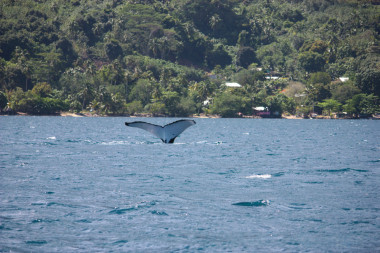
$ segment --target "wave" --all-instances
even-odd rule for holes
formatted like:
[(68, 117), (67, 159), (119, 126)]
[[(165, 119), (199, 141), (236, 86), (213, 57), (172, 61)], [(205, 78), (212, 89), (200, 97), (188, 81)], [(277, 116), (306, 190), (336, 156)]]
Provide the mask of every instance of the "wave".
[(110, 141), (108, 142), (102, 142), (99, 144), (104, 145), (112, 145), (110, 146), (115, 145), (121, 145), (130, 144), (130, 142), (126, 141)]
[(311, 209), (313, 208), (307, 207), (307, 205), (303, 203), (290, 203), (290, 204), (289, 208), (299, 210), (306, 210)]
[(303, 183), (312, 184), (323, 184), (323, 182), (321, 181), (307, 181)]
[(168, 214), (166, 212), (162, 211), (153, 210), (152, 212), (151, 210), (151, 214), (162, 216), (168, 216)]
[(336, 173), (341, 173), (353, 171), (358, 172), (368, 172), (368, 170), (362, 169), (357, 169), (347, 168), (343, 168), (341, 169), (322, 169), (317, 171), (321, 172)]
[(273, 177), (279, 177), (284, 175), (286, 173), (282, 172), (278, 172), (278, 173), (273, 174)]
[(118, 214), (118, 215), (126, 213), (130, 211), (133, 211), (138, 210), (144, 208), (148, 208), (152, 206), (156, 205), (156, 203), (155, 201), (151, 201), (147, 202), (145, 201), (143, 201), (138, 203), (129, 205), (124, 208), (116, 207), (112, 208), (114, 209), (108, 212), (110, 214)]
[(347, 172), (351, 170), (351, 168), (345, 168), (341, 169), (322, 169), (317, 171), (321, 172), (325, 172), (334, 173), (338, 173)]
[(261, 179), (268, 179), (272, 177), (270, 174), (255, 174), (253, 175), (247, 176), (244, 178), (251, 179), (256, 179), (254, 178)]
[(26, 244), (31, 245), (40, 245), (47, 244), (47, 241), (45, 240), (40, 240), (36, 241), (38, 240), (34, 241), (35, 240), (31, 241), (26, 241)]
[(66, 142), (71, 143), (79, 143), (82, 141), (80, 140), (75, 140), (70, 139), (66, 140)]

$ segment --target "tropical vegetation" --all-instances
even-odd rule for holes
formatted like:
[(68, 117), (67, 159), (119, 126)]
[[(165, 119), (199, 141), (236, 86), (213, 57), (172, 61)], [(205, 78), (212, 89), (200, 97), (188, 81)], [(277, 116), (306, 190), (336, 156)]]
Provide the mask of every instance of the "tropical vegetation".
[[(153, 115), (186, 116), (203, 113), (220, 115), (224, 117), (236, 117), (240, 115), (252, 115), (257, 107), (266, 108), (274, 116), (284, 114), (308, 115), (314, 113), (329, 115), (340, 113), (355, 117), (379, 113), (380, 79), (380, 47), (379, 42), (380, 20), (380, 6), (376, 0), (138, 0), (0, 0), (0, 110), (9, 112), (23, 112), (31, 114), (53, 114), (61, 111), (84, 112), (101, 115), (136, 114), (148, 113)], [(243, 87), (233, 88), (226, 86), (225, 82), (238, 82)]]

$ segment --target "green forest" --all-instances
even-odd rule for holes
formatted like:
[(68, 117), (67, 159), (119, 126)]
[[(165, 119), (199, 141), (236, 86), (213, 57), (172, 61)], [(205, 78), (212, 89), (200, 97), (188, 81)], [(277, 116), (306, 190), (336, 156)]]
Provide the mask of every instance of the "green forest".
[[(329, 116), (359, 117), (378, 114), (380, 110), (380, 47), (379, 42), (380, 20), (380, 2), (376, 0), (0, 0), (0, 112), (10, 114), (20, 112), (35, 115), (49, 115), (64, 112), (86, 113), (96, 115), (143, 115), (184, 117), (202, 114), (229, 117), (252, 116), (261, 107), (269, 116), (294, 115), (308, 117), (315, 114)], [(226, 83), (239, 83), (242, 87), (229, 87)]]

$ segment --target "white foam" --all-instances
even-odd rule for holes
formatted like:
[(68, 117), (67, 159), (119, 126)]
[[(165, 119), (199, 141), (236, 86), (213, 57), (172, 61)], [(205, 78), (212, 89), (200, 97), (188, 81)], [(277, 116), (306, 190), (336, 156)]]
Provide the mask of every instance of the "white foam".
[(54, 136), (50, 137), (46, 138), (48, 139), (53, 140), (56, 140), (56, 137)]
[(127, 141), (112, 141), (108, 142), (102, 142), (99, 144), (104, 145), (120, 145), (129, 144), (129, 142)]
[(251, 175), (244, 178), (251, 179), (257, 178), (260, 179), (267, 179), (271, 178), (271, 175), (269, 174), (260, 174), (256, 175)]

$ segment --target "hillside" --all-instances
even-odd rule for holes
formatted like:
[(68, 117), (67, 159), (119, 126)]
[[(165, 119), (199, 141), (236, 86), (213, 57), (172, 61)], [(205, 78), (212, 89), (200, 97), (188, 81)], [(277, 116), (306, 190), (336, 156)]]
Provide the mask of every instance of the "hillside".
[[(240, 0), (134, 0), (38, 0), (0, 0), (0, 109), (37, 114), (49, 114), (61, 111), (88, 111), (99, 114), (126, 114), (149, 113), (156, 115), (187, 116), (196, 113), (210, 113), (228, 117), (235, 117), (239, 114), (252, 115), (254, 107), (264, 107), (273, 117), (284, 113), (306, 115), (315, 112), (328, 115), (341, 112), (354, 116), (379, 113), (380, 79), (380, 6), (377, 1), (353, 0)], [(241, 83), (242, 88), (229, 88), (224, 85), (228, 81)]]

